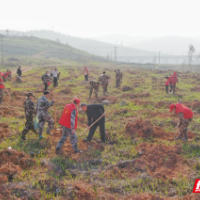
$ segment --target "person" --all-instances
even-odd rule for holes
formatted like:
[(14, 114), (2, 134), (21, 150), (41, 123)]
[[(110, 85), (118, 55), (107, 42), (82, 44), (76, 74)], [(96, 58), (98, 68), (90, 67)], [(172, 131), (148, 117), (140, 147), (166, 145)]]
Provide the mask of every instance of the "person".
[(104, 95), (107, 94), (108, 80), (109, 78), (110, 80), (110, 76), (106, 75), (106, 74), (105, 70), (102, 75), (101, 74), (98, 80), (98, 82), (100, 82), (103, 88), (103, 93)]
[(17, 73), (20, 78), (22, 74), (21, 66), (19, 66), (17, 70)]
[(58, 80), (60, 80), (60, 74), (62, 73), (58, 72), (57, 79), (57, 85), (56, 85), (58, 88)]
[(168, 78), (170, 77), (164, 77), (167, 79), (165, 83), (166, 89), (166, 94), (168, 94), (169, 83), (169, 79)]
[(168, 80), (170, 88), (170, 93), (171, 93), (173, 89), (172, 78), (173, 77), (168, 77)]
[(174, 139), (176, 140), (180, 139), (184, 140), (188, 140), (187, 129), (189, 125), (189, 124), (192, 120), (193, 116), (193, 112), (187, 107), (184, 105), (180, 103), (175, 104), (177, 105), (173, 104), (172, 104), (168, 107), (170, 108), (170, 112), (174, 111), (178, 116), (179, 118), (179, 122), (175, 128), (175, 129), (179, 128), (180, 131), (178, 136)]
[(44, 95), (38, 99), (37, 104), (37, 114), (39, 121), (39, 138), (42, 139), (43, 137), (42, 135), (45, 123), (48, 122), (47, 134), (52, 135), (51, 130), (53, 129), (54, 125), (54, 121), (53, 119), (48, 112), (48, 109), (52, 106), (54, 105), (54, 98), (50, 103), (48, 100), (50, 93), (49, 91), (44, 91)]
[(12, 81), (12, 74), (11, 70), (7, 69), (8, 75), (8, 80), (11, 81)]
[(97, 99), (98, 98), (99, 86), (99, 82), (90, 81), (90, 90), (89, 97), (90, 99), (93, 91), (94, 90), (95, 91), (95, 95)]
[(0, 73), (0, 104), (2, 104), (3, 100), (3, 91), (5, 88), (5, 86), (3, 82), (2, 73)]
[[(85, 141), (85, 142), (89, 141), (89, 142), (91, 141), (96, 130), (99, 125), (99, 127), (101, 136), (101, 140), (104, 144), (105, 142), (105, 117), (104, 106), (100, 104), (90, 104), (88, 105), (83, 103), (82, 105), (81, 103), (81, 109), (86, 112), (88, 120), (88, 124), (89, 133)], [(90, 128), (89, 128), (95, 121), (101, 117), (102, 115), (102, 118), (98, 121)]]
[(59, 154), (60, 150), (64, 144), (67, 139), (68, 135), (70, 137), (70, 141), (75, 153), (81, 153), (77, 146), (77, 136), (75, 131), (77, 128), (77, 124), (78, 114), (77, 107), (79, 106), (80, 102), (81, 101), (77, 98), (75, 98), (71, 104), (67, 104), (64, 109), (63, 113), (58, 123), (62, 125), (62, 136), (58, 143), (57, 142), (56, 150), (56, 154)]
[(48, 69), (45, 74), (42, 75), (41, 80), (43, 81), (44, 87), (44, 91), (48, 90), (48, 86), (49, 86), (51, 82), (50, 72)]
[(116, 79), (116, 86), (117, 88), (120, 87), (120, 84), (122, 80), (122, 72), (121, 74), (120, 69), (116, 70), (115, 69), (116, 77), (115, 75)]
[(89, 73), (87, 67), (85, 65), (84, 69), (83, 74), (84, 72), (85, 81), (88, 81), (88, 77)]
[(58, 71), (56, 67), (52, 72), (54, 83), (54, 87), (57, 87), (57, 83), (58, 73)]
[(33, 115), (36, 114), (36, 109), (35, 111), (33, 100), (34, 96), (33, 93), (29, 93), (27, 94), (27, 98), (24, 102), (25, 114), (26, 119), (25, 128), (23, 129), (21, 139), (26, 140), (26, 137), (25, 137), (27, 133), (31, 130), (35, 132), (36, 132), (34, 128)]
[(176, 84), (177, 82), (178, 84), (178, 80), (176, 72), (173, 72), (175, 73), (171, 76), (172, 80), (173, 90), (173, 94), (175, 94)]
[(7, 71), (3, 73), (2, 72), (3, 81), (6, 82), (8, 78), (8, 72)]

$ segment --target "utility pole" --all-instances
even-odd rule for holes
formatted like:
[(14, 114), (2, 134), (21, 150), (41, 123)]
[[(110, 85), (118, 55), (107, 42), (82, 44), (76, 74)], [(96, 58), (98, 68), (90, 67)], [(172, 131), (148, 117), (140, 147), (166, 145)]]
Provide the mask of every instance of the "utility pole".
[(4, 35), (2, 34), (0, 34), (1, 40), (1, 47), (2, 61), (2, 68), (4, 63), (3, 52), (3, 39)]
[(115, 59), (115, 63), (117, 60), (117, 47), (114, 47), (114, 51)]

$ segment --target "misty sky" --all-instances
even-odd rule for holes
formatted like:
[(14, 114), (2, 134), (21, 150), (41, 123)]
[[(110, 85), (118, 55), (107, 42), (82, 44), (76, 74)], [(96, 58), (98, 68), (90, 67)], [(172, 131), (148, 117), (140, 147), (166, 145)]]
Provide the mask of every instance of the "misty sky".
[(43, 29), (52, 30), (63, 33), (83, 37), (95, 37), (116, 34), (134, 36), (164, 36), (169, 35), (184, 36), (188, 37), (193, 36), (200, 36), (200, 27), (199, 23), (200, 17), (200, 0), (1, 0), (0, 23), (0, 29), (11, 29), (24, 31), (38, 29), (36, 30)]

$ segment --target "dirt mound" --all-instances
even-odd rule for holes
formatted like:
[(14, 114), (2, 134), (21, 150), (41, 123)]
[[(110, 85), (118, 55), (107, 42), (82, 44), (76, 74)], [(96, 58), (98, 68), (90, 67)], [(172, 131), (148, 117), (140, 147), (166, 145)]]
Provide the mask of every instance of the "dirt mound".
[(70, 88), (66, 88), (66, 89), (60, 91), (60, 93), (64, 94), (68, 94), (71, 93), (71, 89)]
[(191, 168), (186, 164), (186, 160), (180, 155), (182, 152), (182, 146), (180, 145), (174, 145), (168, 146), (164, 144), (157, 144), (143, 143), (139, 145), (138, 150), (138, 151), (142, 152), (142, 156), (140, 156), (140, 160), (144, 161), (147, 167), (148, 167), (148, 171), (153, 177), (160, 178), (171, 178), (178, 177), (179, 174), (189, 175)]
[(124, 94), (123, 97), (127, 97), (132, 99), (137, 98), (149, 97), (150, 95), (150, 93), (148, 92), (142, 92), (144, 93), (134, 94)]
[(192, 106), (193, 110), (194, 109), (200, 108), (200, 101), (193, 101)]
[[(144, 121), (141, 119), (140, 119), (133, 122), (127, 124), (125, 128), (127, 134), (128, 133), (132, 138), (141, 137), (146, 138), (150, 138), (152, 137), (161, 139), (171, 141), (173, 141), (176, 134), (175, 132), (166, 132), (160, 127), (152, 125), (150, 121)], [(188, 136), (190, 139), (194, 137), (194, 135), (192, 132), (188, 132)]]
[(110, 97), (105, 96), (102, 96), (98, 97), (98, 102), (100, 103), (105, 100), (107, 100), (111, 102), (112, 103), (116, 103), (116, 102), (118, 98), (119, 97), (113, 96), (108, 96)]
[(68, 87), (77, 87), (77, 85), (73, 84), (69, 84)]
[(0, 123), (0, 138), (3, 138), (11, 135), (11, 130), (10, 132), (9, 125), (6, 123)]
[(200, 92), (200, 87), (193, 87), (195, 88), (191, 88), (190, 91), (193, 92)]
[(114, 114), (120, 115), (121, 114), (125, 114), (129, 111), (127, 109), (123, 109), (119, 111), (114, 112), (116, 113)]
[(127, 86), (123, 86), (122, 91), (124, 92), (133, 90), (131, 87)]
[(20, 174), (20, 171), (29, 167), (34, 164), (36, 162), (23, 152), (20, 152), (16, 150), (4, 150), (0, 152), (0, 182), (6, 182), (12, 180), (14, 175)]

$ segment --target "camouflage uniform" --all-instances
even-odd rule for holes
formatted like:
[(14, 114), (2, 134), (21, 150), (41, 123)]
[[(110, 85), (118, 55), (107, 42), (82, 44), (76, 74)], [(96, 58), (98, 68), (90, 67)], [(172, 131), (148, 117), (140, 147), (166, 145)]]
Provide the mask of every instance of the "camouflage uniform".
[(44, 83), (45, 89), (44, 87), (44, 91), (48, 90), (48, 82), (51, 82), (51, 77), (46, 73), (42, 75), (41, 79)]
[(120, 85), (122, 78), (122, 72), (121, 74), (120, 70), (115, 71), (116, 73), (116, 87), (120, 87)]
[(34, 114), (36, 114), (35, 107), (34, 109), (34, 104), (30, 98), (27, 98), (25, 102), (24, 103), (25, 112), (26, 120), (25, 127), (23, 131), (22, 132), (22, 136), (24, 136), (31, 130), (35, 132), (34, 128), (33, 115)]
[(71, 120), (70, 118), (71, 124), (71, 129), (67, 128), (68, 127), (63, 126), (63, 130), (62, 132), (63, 134), (59, 142), (57, 143), (56, 150), (60, 150), (60, 147), (61, 149), (67, 139), (68, 135), (70, 138), (70, 142), (72, 146), (73, 149), (76, 150), (77, 150), (77, 136), (75, 132), (74, 133), (73, 135), (71, 132), (73, 129), (74, 131), (75, 122), (76, 114), (76, 110), (74, 109), (71, 114)]
[(42, 136), (43, 131), (45, 123), (46, 122), (48, 122), (47, 134), (50, 134), (50, 130), (52, 130), (54, 126), (54, 121), (53, 119), (48, 112), (48, 108), (52, 106), (53, 106), (54, 102), (49, 102), (45, 96), (43, 95), (42, 97), (38, 99), (37, 106), (37, 114), (39, 121), (39, 136)]
[(180, 131), (179, 136), (179, 137), (184, 138), (188, 138), (187, 132), (187, 128), (189, 125), (189, 124), (192, 120), (192, 118), (188, 119), (184, 119), (184, 115), (181, 111), (179, 114), (178, 112), (178, 116), (180, 121), (179, 120), (179, 124), (178, 126)]
[(103, 74), (99, 77), (98, 82), (100, 82), (103, 88), (103, 92), (104, 94), (107, 93), (108, 79), (110, 79), (110, 76), (106, 75), (107, 74)]
[(89, 97), (90, 99), (93, 91), (94, 88), (96, 98), (98, 98), (99, 86), (98, 82), (95, 82), (91, 81), (90, 84), (91, 85), (90, 90)]

